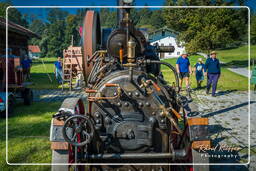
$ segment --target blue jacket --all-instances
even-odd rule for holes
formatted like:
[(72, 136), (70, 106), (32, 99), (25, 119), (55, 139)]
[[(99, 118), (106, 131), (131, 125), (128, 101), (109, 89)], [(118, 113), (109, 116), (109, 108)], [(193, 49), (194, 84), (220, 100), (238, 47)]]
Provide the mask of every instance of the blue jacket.
[(219, 60), (215, 58), (214, 61), (212, 58), (208, 58), (206, 61), (205, 66), (205, 71), (209, 73), (220, 74), (221, 72), (220, 64)]

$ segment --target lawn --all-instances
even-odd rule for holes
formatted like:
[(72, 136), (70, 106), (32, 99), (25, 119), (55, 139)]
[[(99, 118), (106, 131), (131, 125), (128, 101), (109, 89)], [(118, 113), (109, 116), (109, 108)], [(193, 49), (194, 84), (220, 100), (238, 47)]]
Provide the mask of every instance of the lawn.
[[(60, 102), (45, 103), (41, 102), (39, 103), (35, 103), (31, 106), (25, 106), (21, 104), (17, 104), (15, 111), (15, 115), (8, 119), (8, 163), (51, 163), (51, 154), (49, 136), (50, 122), (53, 114), (55, 114), (57, 110), (60, 106)], [(0, 154), (1, 158), (0, 163), (0, 170), (6, 171), (7, 170), (15, 170), (19, 171), (28, 170), (50, 170), (50, 166), (8, 166), (4, 158), (5, 154), (5, 130), (6, 124), (4, 119), (0, 119), (0, 136)]]
[[(248, 79), (245, 77), (232, 72), (228, 70), (224, 67), (222, 67), (222, 70), (220, 79), (218, 85), (218, 89), (221, 90), (225, 91), (226, 90), (248, 90)], [(174, 78), (173, 73), (172, 75), (170, 71), (166, 66), (162, 66), (162, 71), (165, 78), (170, 84), (173, 82), (174, 82)], [(198, 58), (202, 57), (198, 55), (194, 55), (189, 57), (191, 65), (192, 66), (194, 66), (196, 63)], [(196, 88), (196, 80), (194, 75), (193, 74), (190, 78), (191, 82), (191, 86), (192, 88)], [(177, 58), (172, 58), (170, 59), (165, 59), (164, 61), (169, 63), (175, 66), (175, 65)], [(206, 77), (204, 83), (203, 81), (203, 86), (206, 85)], [(185, 84), (183, 84), (183, 87), (185, 87)]]
[[(217, 50), (217, 55), (219, 59), (223, 62), (225, 62), (227, 66), (235, 66), (244, 67), (248, 67), (248, 61), (249, 57), (248, 50), (248, 45), (246, 45), (236, 48), (234, 48), (222, 50)], [(251, 59), (256, 59), (256, 45), (251, 45)]]
[[(54, 70), (54, 62), (58, 59), (53, 57), (51, 58), (42, 58), (34, 60), (33, 59), (33, 64), (31, 70), (31, 82), (33, 82), (33, 85), (29, 86), (32, 88), (37, 89), (56, 89), (59, 87), (56, 80), (55, 81)], [(52, 81), (51, 83), (51, 80), (50, 82), (49, 75)], [(42, 63), (43, 61), (44, 63), (44, 64)], [(49, 76), (47, 74), (48, 72)]]

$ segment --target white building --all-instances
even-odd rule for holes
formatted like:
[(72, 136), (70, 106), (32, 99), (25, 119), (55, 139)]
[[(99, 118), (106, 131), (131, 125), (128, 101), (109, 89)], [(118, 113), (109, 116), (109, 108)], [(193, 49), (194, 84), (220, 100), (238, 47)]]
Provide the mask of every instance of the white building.
[(171, 53), (164, 53), (160, 54), (160, 57), (163, 58), (168, 58), (179, 57), (181, 54), (184, 49), (185, 51), (185, 47), (184, 47), (180, 44), (177, 42), (177, 38), (178, 32), (172, 31), (174, 30), (169, 29), (166, 27), (159, 29), (153, 32), (149, 33), (149, 40), (151, 43), (149, 44), (153, 45), (156, 43), (158, 43), (159, 46), (170, 46), (170, 45), (175, 47), (175, 51)]

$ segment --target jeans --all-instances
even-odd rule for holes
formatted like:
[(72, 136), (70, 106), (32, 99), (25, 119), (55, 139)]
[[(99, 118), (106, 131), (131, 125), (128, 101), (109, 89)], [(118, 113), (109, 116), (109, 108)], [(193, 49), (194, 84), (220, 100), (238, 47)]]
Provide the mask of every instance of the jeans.
[(218, 80), (220, 76), (220, 74), (216, 73), (218, 74), (214, 73), (208, 73), (207, 78), (208, 78), (207, 83), (207, 91), (209, 91), (212, 85), (212, 95), (214, 96), (216, 92)]
[(56, 80), (57, 80), (59, 84), (61, 84), (63, 80), (62, 79), (63, 73), (62, 75), (62, 70), (61, 69), (57, 69), (56, 67), (56, 70), (55, 75), (56, 73), (55, 77), (56, 75)]

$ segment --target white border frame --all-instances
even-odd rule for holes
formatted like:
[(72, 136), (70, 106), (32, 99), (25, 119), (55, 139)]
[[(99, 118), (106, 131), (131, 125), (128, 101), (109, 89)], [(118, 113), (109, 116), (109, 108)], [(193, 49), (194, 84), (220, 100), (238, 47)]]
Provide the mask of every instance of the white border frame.
[[(115, 9), (122, 8), (179, 8), (187, 8), (191, 9), (196, 8), (229, 8), (233, 9), (238, 8), (247, 8), (248, 10), (248, 59), (249, 57), (248, 64), (249, 68), (248, 71), (248, 75), (249, 77), (250, 75), (250, 58), (251, 60), (250, 53), (250, 16), (251, 12), (249, 7), (247, 6), (8, 6), (6, 9), (6, 66), (7, 70), (6, 75), (6, 92), (8, 92), (8, 59), (7, 61), (8, 55), (8, 10), (11, 8), (89, 8), (93, 9), (98, 8), (117, 8)], [(250, 98), (251, 94), (250, 87), (250, 78), (248, 77), (248, 132), (248, 162), (246, 163), (207, 163), (209, 164), (203, 163), (71, 163), (73, 164), (65, 163), (12, 163), (8, 162), (8, 100), (6, 100), (6, 159), (6, 163), (9, 165), (241, 165), (239, 166), (245, 165), (249, 165), (250, 163), (250, 108)], [(6, 99), (8, 99), (8, 93), (6, 93)]]

